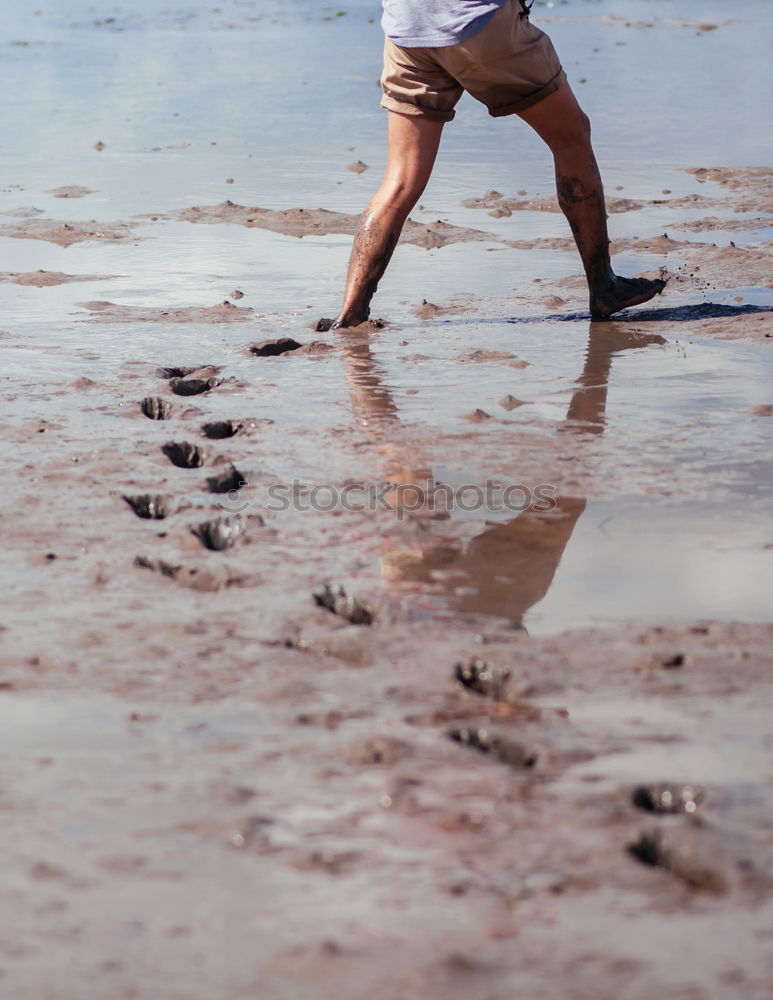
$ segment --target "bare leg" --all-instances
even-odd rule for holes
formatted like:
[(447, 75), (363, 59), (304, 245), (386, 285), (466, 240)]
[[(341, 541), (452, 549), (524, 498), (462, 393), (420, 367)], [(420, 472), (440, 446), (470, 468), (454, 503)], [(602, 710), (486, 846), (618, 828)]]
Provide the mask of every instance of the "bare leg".
[(387, 267), (407, 217), (421, 195), (430, 177), (441, 138), (443, 123), (389, 111), (388, 116), (388, 156), (385, 176), (381, 186), (369, 203), (359, 222), (350, 259), (343, 306), (339, 315), (332, 325), (333, 329), (355, 325), (368, 319), (370, 302)]
[(622, 278), (614, 274), (610, 261), (604, 192), (590, 137), (590, 122), (580, 108), (570, 87), (566, 84), (519, 116), (532, 127), (548, 145), (554, 157), (558, 200), (572, 230), (588, 281), (590, 310), (593, 318), (606, 318), (616, 311), (648, 300), (662, 291), (666, 282), (659, 280)]

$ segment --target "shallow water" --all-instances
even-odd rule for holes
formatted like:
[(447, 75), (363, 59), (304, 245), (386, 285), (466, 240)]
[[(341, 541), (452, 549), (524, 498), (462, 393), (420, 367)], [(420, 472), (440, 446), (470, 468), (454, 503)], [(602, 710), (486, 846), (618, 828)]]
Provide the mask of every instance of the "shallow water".
[[(0, 213), (28, 208), (32, 217), (131, 221), (136, 227), (129, 242), (56, 244), (0, 237), (0, 271), (52, 270), (109, 277), (42, 289), (0, 283), (4, 328), (14, 331), (14, 343), (5, 345), (4, 378), (103, 378), (129, 362), (216, 361), (259, 391), (249, 401), (255, 415), (280, 412), (288, 428), (314, 428), (273, 462), (276, 476), (326, 482), (346, 474), (373, 480), (381, 473), (341, 451), (319, 464), (319, 441), (351, 418), (345, 358), (282, 368), (282, 379), (267, 396), (250, 361), (235, 353), (250, 336), (294, 332), (335, 307), (351, 237), (294, 237), (231, 225), (202, 226), (134, 218), (229, 198), (239, 203), (358, 212), (375, 183), (383, 157), (383, 114), (376, 105), (380, 36), (374, 4), (354, 3), (340, 10), (309, 3), (270, 6), (249, 2), (165, 8), (148, 1), (129, 6), (71, 3), (38, 13), (17, 2), (9, 9), (0, 85), (8, 136), (25, 122), (23, 142), (6, 144), (7, 182), (0, 194)], [(557, 446), (592, 479), (593, 493), (564, 554), (550, 594), (529, 613), (528, 627), (546, 631), (603, 619), (712, 616), (756, 620), (767, 617), (771, 475), (767, 421), (748, 415), (752, 406), (768, 403), (772, 356), (766, 347), (695, 339), (688, 313), (670, 326), (665, 312), (665, 343), (615, 356), (598, 440), (576, 451), (569, 434)], [(490, 232), (491, 243), (458, 243), (431, 251), (405, 245), (391, 268), (374, 307), (397, 325), (376, 335), (368, 360), (390, 402), (390, 426), (419, 440), (436, 479), (481, 482), (491, 475), (517, 481), (519, 462), (508, 457), (509, 434), (550, 435), (564, 423), (587, 345), (588, 325), (580, 313), (547, 313), (535, 303), (539, 285), (577, 273), (576, 256), (556, 249), (508, 250), (500, 241), (563, 237), (566, 225), (558, 214), (526, 211), (498, 220), (460, 203), (490, 188), (537, 197), (551, 193), (545, 149), (516, 122), (493, 123), (466, 98), (446, 135), (439, 165), (415, 218), (442, 219)], [(767, 105), (757, 98), (771, 75), (767, 36), (770, 6), (759, 0), (729, 12), (726, 4), (679, 5), (670, 1), (573, 2), (536, 6), (594, 122), (595, 141), (610, 193), (632, 198), (674, 197), (718, 188), (682, 171), (685, 167), (768, 162)], [(227, 326), (85, 323), (84, 302), (102, 299), (131, 307), (211, 306), (238, 287), (258, 322)], [(663, 205), (611, 216), (613, 238), (660, 232), (705, 243), (677, 225), (702, 213)], [(773, 308), (769, 288), (699, 288), (672, 295), (669, 305), (743, 302)], [(476, 437), (476, 462), (448, 460), (461, 415), (478, 408), (497, 414), (488, 434)], [(515, 353), (530, 366), (516, 372), (499, 363), (459, 366), (458, 355), (477, 346)], [(423, 300), (457, 303), (463, 292), (469, 307), (455, 318), (417, 321), (410, 309)], [(85, 430), (77, 399), (36, 400), (36, 413), (67, 418), (74, 433)], [(662, 265), (665, 256), (625, 250), (616, 261), (623, 272)], [(752, 244), (771, 236), (764, 226), (751, 233), (712, 231), (711, 240)], [(87, 417), (91, 431), (110, 434), (111, 408), (104, 405)], [(48, 193), (66, 183), (94, 189), (87, 197), (62, 199)], [(9, 420), (34, 398), (29, 389), (3, 404)], [(508, 392), (530, 404), (505, 414), (495, 403)], [(653, 528), (647, 554), (635, 555), (648, 524)], [(353, 158), (370, 165), (360, 176), (344, 169)], [(725, 55), (741, 46), (746, 73)], [(600, 529), (612, 519), (614, 542)], [(712, 550), (720, 522), (721, 554)]]
[[(770, 164), (771, 6), (767, 1), (583, 0), (534, 4), (591, 118), (609, 196), (642, 203), (609, 216), (619, 270), (682, 269), (661, 298), (611, 323), (591, 323), (564, 219), (544, 202), (499, 218), (462, 203), (494, 189), (509, 199), (550, 197), (553, 178), (544, 148), (515, 121), (493, 122), (467, 99), (445, 135), (437, 171), (413, 218), (481, 230), (481, 239), (429, 249), (403, 243), (373, 305), (386, 327), (332, 336), (308, 328), (337, 307), (351, 235), (293, 235), (228, 223), (190, 224), (172, 213), (221, 203), (356, 214), (377, 183), (384, 159), (384, 113), (378, 108), (379, 4), (259, 0), (119, 4), (61, 0), (52, 9), (9, 0), (0, 50), (3, 174), (0, 190), (0, 406), (4, 531), (0, 620), (0, 761), (7, 899), (0, 968), (4, 990), (22, 1000), (115, 996), (145, 1000), (360, 1000), (501, 998), (767, 1000), (771, 973), (769, 658), (773, 557), (773, 291), (769, 255), (773, 214), (761, 180), (732, 174), (750, 205), (740, 208), (733, 189), (689, 169)], [(702, 782), (707, 802), (691, 832), (729, 888), (719, 899), (631, 859), (625, 848), (656, 820), (630, 805), (636, 782)], [(471, 726), (538, 747), (538, 765), (526, 774), (447, 738), (449, 729)], [(388, 501), (372, 510), (276, 504), (273, 491), (296, 484), (307, 491), (371, 490)], [(508, 669), (510, 697), (495, 703), (455, 683), (454, 665), (474, 656)], [(155, 366), (220, 365), (225, 383), (203, 396), (175, 397)], [(227, 511), (248, 517), (246, 542), (225, 552), (205, 552), (190, 528)], [(338, 582), (376, 611), (374, 627), (354, 626), (314, 604), (312, 592)], [(282, 334), (334, 345), (318, 354), (255, 358), (246, 345)], [(160, 450), (167, 441), (192, 441), (210, 450), (204, 469), (174, 468)], [(162, 493), (176, 510), (163, 522), (136, 519), (122, 497)], [(232, 464), (249, 480), (236, 496), (210, 493), (206, 480)], [(157, 393), (176, 407), (169, 421), (147, 421), (137, 403)], [(245, 419), (244, 434), (205, 441), (204, 421)], [(59, 246), (54, 220), (110, 233)], [(13, 280), (43, 270), (87, 279), (38, 287)], [(135, 564), (137, 555), (181, 568), (173, 579)], [(38, 222), (44, 239), (18, 238), (11, 229)], [(82, 197), (56, 197), (63, 185), (83, 185)], [(244, 312), (211, 311), (226, 299)], [(552, 511), (526, 501), (548, 495)]]

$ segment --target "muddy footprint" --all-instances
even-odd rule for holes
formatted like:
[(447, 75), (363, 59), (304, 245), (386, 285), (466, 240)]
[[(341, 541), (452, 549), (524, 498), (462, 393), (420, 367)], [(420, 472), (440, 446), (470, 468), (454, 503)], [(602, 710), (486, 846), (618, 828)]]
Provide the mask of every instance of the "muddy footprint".
[(213, 389), (222, 384), (223, 380), (215, 377), (205, 378), (171, 378), (169, 381), (169, 386), (176, 395), (183, 396), (190, 396), (197, 395), (208, 392)]
[(720, 894), (727, 891), (728, 883), (724, 871), (718, 866), (712, 850), (701, 844), (697, 831), (693, 830), (653, 830), (642, 832), (637, 840), (627, 846), (628, 853), (643, 864), (663, 869), (682, 881), (690, 888)]
[(348, 596), (344, 588), (340, 586), (334, 589), (326, 584), (322, 590), (314, 593), (313, 597), (317, 605), (346, 620), (352, 624), (361, 625), (372, 625), (375, 617), (372, 610), (357, 599)]
[(192, 533), (197, 536), (205, 547), (212, 551), (222, 551), (233, 546), (244, 533), (246, 529), (246, 522), (239, 515), (232, 517), (223, 517), (204, 522), (192, 529)]
[(196, 373), (201, 377), (210, 377), (218, 375), (222, 370), (222, 368), (214, 365), (197, 365), (199, 366), (179, 367), (159, 367), (155, 369), (155, 375), (160, 378), (165, 380), (178, 379), (183, 379), (190, 375)]
[(234, 420), (213, 421), (202, 425), (202, 431), (207, 438), (214, 439), (224, 439), (232, 437), (242, 432), (245, 425), (245, 421)]
[(206, 459), (206, 452), (198, 446), (187, 442), (169, 442), (162, 446), (162, 451), (175, 466), (182, 468), (197, 468), (202, 466)]
[(454, 676), (457, 681), (468, 689), (482, 696), (491, 698), (496, 701), (502, 701), (507, 700), (507, 690), (512, 676), (510, 671), (505, 668), (496, 668), (491, 663), (478, 659), (473, 659), (466, 663), (457, 663), (454, 669)]
[(150, 419), (157, 420), (165, 420), (169, 419), (174, 409), (173, 405), (164, 400), (160, 397), (145, 397), (142, 401), (140, 405), (142, 413)]
[(229, 469), (225, 472), (207, 479), (207, 485), (210, 492), (222, 494), (236, 492), (249, 484), (247, 477), (240, 471), (235, 466), (231, 465)]
[(282, 337), (274, 339), (268, 340), (249, 345), (249, 352), (254, 355), (263, 357), (278, 356), (296, 350), (302, 346), (299, 342), (289, 337)]
[(160, 520), (165, 518), (172, 513), (172, 504), (168, 499), (160, 495), (145, 494), (132, 496), (123, 495), (122, 499), (129, 505), (137, 516), (144, 519), (155, 519)]
[(482, 728), (462, 728), (451, 730), (447, 735), (453, 740), (478, 750), (483, 753), (489, 754), (495, 759), (513, 768), (526, 769), (532, 768), (537, 762), (537, 753), (532, 749)]
[(158, 558), (143, 556), (136, 556), (133, 564), (137, 567), (147, 569), (160, 574), (171, 579), (175, 579), (183, 567), (179, 564), (173, 564)]
[(674, 814), (681, 813), (694, 814), (705, 797), (703, 789), (698, 786), (688, 784), (682, 785), (660, 783), (636, 786), (632, 794), (632, 801), (635, 806), (646, 811), (664, 814)]
[(180, 564), (173, 564), (159, 558), (144, 556), (136, 556), (134, 562), (135, 567), (149, 570), (169, 579), (186, 588), (201, 592), (216, 592), (229, 585), (232, 581), (227, 575), (214, 573), (197, 566), (185, 567)]

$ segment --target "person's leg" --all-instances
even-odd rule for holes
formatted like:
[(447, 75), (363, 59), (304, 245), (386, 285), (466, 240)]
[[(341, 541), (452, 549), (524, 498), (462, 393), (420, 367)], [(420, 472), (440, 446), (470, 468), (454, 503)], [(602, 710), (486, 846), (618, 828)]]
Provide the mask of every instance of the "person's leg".
[(388, 111), (388, 155), (385, 176), (380, 188), (368, 204), (358, 224), (350, 259), (342, 309), (332, 325), (333, 329), (356, 325), (368, 319), (371, 300), (390, 260), (406, 219), (424, 190), (431, 174), (437, 153), (444, 123), (417, 116)]
[(628, 279), (615, 275), (610, 263), (604, 192), (590, 137), (590, 122), (580, 108), (570, 87), (565, 85), (518, 115), (533, 128), (548, 145), (554, 157), (559, 204), (571, 227), (588, 281), (590, 310), (594, 318), (606, 318), (618, 310), (647, 301), (665, 288), (665, 281), (640, 278)]

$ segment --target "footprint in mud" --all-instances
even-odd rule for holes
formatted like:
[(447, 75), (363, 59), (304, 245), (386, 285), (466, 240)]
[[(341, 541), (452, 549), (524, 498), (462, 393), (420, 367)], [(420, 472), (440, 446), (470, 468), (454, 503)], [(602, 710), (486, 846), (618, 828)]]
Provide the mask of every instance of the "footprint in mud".
[(246, 529), (246, 521), (237, 515), (233, 517), (223, 517), (204, 522), (191, 529), (193, 534), (197, 536), (205, 547), (212, 551), (223, 551), (231, 547), (243, 536)]
[(185, 567), (180, 564), (173, 564), (161, 559), (144, 556), (137, 556), (134, 561), (134, 566), (152, 571), (172, 580), (176, 583), (189, 589), (204, 592), (215, 592), (222, 589), (233, 582), (238, 582), (221, 573), (216, 573), (197, 567)]
[(356, 625), (372, 625), (375, 619), (373, 610), (355, 598), (349, 597), (343, 587), (332, 588), (326, 584), (322, 590), (314, 593), (313, 598), (318, 606), (325, 608), (334, 614)]
[(289, 337), (281, 337), (279, 338), (266, 340), (249, 346), (249, 352), (254, 355), (264, 357), (275, 356), (294, 351), (302, 347), (301, 343)]
[(646, 811), (663, 814), (673, 814), (682, 813), (693, 814), (704, 800), (705, 794), (701, 787), (688, 784), (683, 785), (660, 783), (658, 784), (640, 785), (635, 788), (632, 794), (632, 801), (635, 806)]
[(140, 568), (145, 568), (169, 578), (174, 579), (182, 569), (181, 564), (173, 564), (161, 559), (142, 556), (137, 556), (134, 561), (134, 565)]
[(195, 373), (202, 378), (214, 377), (222, 372), (222, 367), (211, 365), (199, 365), (190, 367), (160, 367), (155, 369), (155, 375), (160, 378), (165, 380), (178, 379), (185, 379), (186, 377)]
[(227, 472), (206, 479), (209, 492), (223, 494), (237, 492), (242, 488), (250, 484), (247, 477), (240, 471), (235, 466), (231, 465)]
[(144, 415), (150, 419), (157, 420), (166, 420), (170, 418), (175, 406), (159, 397), (145, 397), (140, 404), (141, 410)]
[(466, 688), (482, 696), (490, 698), (496, 701), (507, 701), (507, 690), (512, 677), (511, 671), (505, 668), (496, 668), (491, 663), (478, 659), (474, 659), (466, 663), (457, 663), (454, 669), (454, 678)]
[(123, 495), (122, 499), (129, 505), (137, 516), (144, 519), (152, 519), (161, 520), (172, 514), (172, 504), (168, 499), (160, 495), (145, 494), (132, 496)]
[(489, 754), (495, 759), (511, 767), (519, 769), (530, 769), (536, 764), (538, 757), (536, 752), (517, 742), (513, 741), (482, 728), (461, 728), (451, 730), (447, 735), (453, 740), (478, 750), (483, 753)]
[(169, 381), (169, 386), (176, 395), (183, 396), (190, 396), (197, 395), (208, 392), (213, 389), (222, 384), (223, 380), (215, 377), (205, 378), (171, 378)]
[(212, 421), (202, 425), (202, 432), (207, 438), (214, 439), (226, 439), (241, 433), (245, 428), (245, 422), (237, 420)]
[(721, 894), (728, 890), (727, 878), (716, 862), (713, 851), (701, 844), (697, 829), (685, 830), (652, 830), (643, 832), (627, 849), (629, 854), (644, 864), (664, 869), (686, 884), (690, 889)]
[(182, 468), (197, 468), (202, 466), (206, 459), (206, 452), (198, 446), (187, 442), (169, 442), (162, 446), (162, 451), (175, 466)]

